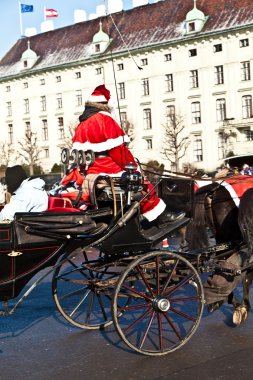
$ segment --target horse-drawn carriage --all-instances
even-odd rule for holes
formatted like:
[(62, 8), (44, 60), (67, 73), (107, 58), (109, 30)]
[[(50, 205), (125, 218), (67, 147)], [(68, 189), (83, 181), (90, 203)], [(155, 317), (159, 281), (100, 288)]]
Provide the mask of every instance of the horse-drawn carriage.
[[(154, 225), (147, 229), (142, 228), (139, 213), (140, 203), (144, 198), (138, 193), (142, 185), (140, 177), (135, 175), (131, 164), (123, 181), (107, 181), (108, 177), (102, 177), (108, 182), (103, 189), (94, 186), (95, 207), (89, 207), (84, 211), (73, 209), (52, 209), (48, 212), (38, 213), (17, 213), (14, 222), (0, 224), (0, 300), (6, 305), (2, 314), (13, 313), (16, 308), (45, 276), (52, 272), (52, 291), (57, 308), (65, 319), (72, 324), (81, 328), (96, 329), (107, 326), (112, 323), (125, 343), (135, 351), (148, 355), (162, 355), (176, 350), (189, 340), (199, 325), (205, 302), (205, 296), (201, 278), (201, 272), (214, 272), (215, 268), (233, 278), (240, 277), (243, 269), (233, 266), (222, 266), (220, 262), (241, 249), (238, 242), (222, 243), (209, 248), (185, 251), (161, 247), (161, 242), (166, 238), (188, 224), (191, 218), (194, 192), (194, 181), (190, 178), (182, 178), (163, 175), (155, 186), (166, 203), (168, 208), (185, 211), (185, 217), (161, 228)], [(38, 271), (45, 267), (49, 268), (38, 280), (34, 282), (12, 308), (8, 310), (8, 301), (17, 297), (28, 282)], [(81, 154), (79, 158), (83, 164), (87, 157)], [(65, 164), (67, 154), (65, 150), (64, 155)], [(149, 192), (143, 196), (149, 197)]]

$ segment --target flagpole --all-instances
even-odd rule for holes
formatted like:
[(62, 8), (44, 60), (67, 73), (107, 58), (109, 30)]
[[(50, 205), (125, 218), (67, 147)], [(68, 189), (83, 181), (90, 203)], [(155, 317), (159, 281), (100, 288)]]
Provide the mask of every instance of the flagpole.
[(46, 6), (44, 6), (44, 21), (46, 21)]
[(19, 0), (19, 12), (20, 26), (20, 31), (21, 37), (23, 37), (23, 33), (22, 22), (22, 18), (21, 7), (21, 3)]

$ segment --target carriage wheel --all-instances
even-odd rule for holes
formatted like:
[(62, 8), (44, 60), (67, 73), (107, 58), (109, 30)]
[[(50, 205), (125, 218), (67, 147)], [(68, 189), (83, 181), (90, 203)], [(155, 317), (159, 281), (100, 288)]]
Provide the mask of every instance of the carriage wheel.
[(87, 257), (86, 253), (81, 251), (74, 256), (69, 258), (59, 267), (55, 271), (52, 282), (52, 287), (54, 300), (59, 311), (66, 320), (77, 327), (85, 329), (97, 329), (101, 327), (106, 326), (112, 323), (111, 310), (112, 294), (112, 290), (118, 278), (118, 273), (113, 270), (111, 264), (103, 264), (100, 257)]
[[(189, 261), (177, 254), (163, 251), (159, 251), (146, 254), (132, 262), (122, 274), (114, 290), (112, 309), (113, 321), (120, 336), (127, 345), (137, 352), (148, 355), (164, 355), (177, 349), (187, 342), (195, 332), (200, 322), (204, 304), (204, 294), (201, 280), (196, 270)], [(124, 303), (127, 298), (129, 303)]]

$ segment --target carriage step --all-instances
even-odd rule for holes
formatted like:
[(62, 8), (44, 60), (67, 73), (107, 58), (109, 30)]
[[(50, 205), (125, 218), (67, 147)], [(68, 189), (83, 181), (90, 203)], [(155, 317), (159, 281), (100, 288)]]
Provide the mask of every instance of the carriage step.
[(154, 243), (158, 242), (162, 240), (162, 238), (167, 236), (171, 233), (184, 226), (189, 222), (190, 218), (185, 217), (181, 219), (167, 225), (162, 228), (159, 228), (155, 226), (152, 226), (151, 228), (144, 230), (141, 231), (142, 235), (149, 240), (154, 242)]

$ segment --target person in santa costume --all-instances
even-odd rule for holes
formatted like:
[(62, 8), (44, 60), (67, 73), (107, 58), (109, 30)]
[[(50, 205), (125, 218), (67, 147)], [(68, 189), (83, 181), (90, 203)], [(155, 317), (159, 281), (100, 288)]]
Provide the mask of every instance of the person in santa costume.
[[(95, 162), (88, 167), (87, 175), (107, 175), (115, 177), (120, 177), (125, 171), (126, 165), (133, 163), (138, 171), (138, 165), (127, 146), (129, 139), (122, 129), (114, 119), (111, 114), (111, 108), (108, 104), (110, 97), (110, 91), (103, 85), (99, 85), (93, 92), (86, 102), (84, 111), (79, 118), (80, 123), (77, 127), (73, 139), (73, 145), (72, 149), (83, 150), (83, 151), (92, 150), (95, 154)], [(158, 197), (155, 189), (148, 198), (141, 203), (141, 213), (146, 221), (151, 222), (155, 221), (155, 223), (159, 228), (183, 217), (185, 213), (173, 213), (166, 209), (164, 201)], [(144, 186), (144, 191), (148, 191), (152, 189), (152, 183), (146, 183)]]

